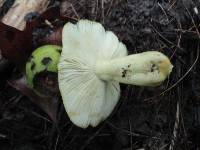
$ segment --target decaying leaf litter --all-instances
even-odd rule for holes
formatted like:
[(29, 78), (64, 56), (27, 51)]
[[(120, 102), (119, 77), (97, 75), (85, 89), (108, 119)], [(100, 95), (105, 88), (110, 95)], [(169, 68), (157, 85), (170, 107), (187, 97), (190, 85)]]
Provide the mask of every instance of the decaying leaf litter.
[[(120, 102), (110, 117), (98, 127), (93, 129), (82, 130), (72, 125), (67, 116), (61, 103), (57, 113), (57, 126), (54, 125), (46, 114), (26, 97), (9, 86), (6, 80), (17, 79), (21, 75), (21, 71), (9, 64), (10, 69), (7, 70), (3, 69), (1, 90), (0, 95), (1, 100), (0, 105), (1, 116), (0, 127), (2, 149), (20, 149), (24, 148), (35, 149), (133, 149), (195, 149), (199, 147), (199, 98), (198, 72), (199, 73), (198, 61), (199, 47), (199, 16), (198, 11), (200, 4), (198, 1), (155, 0), (150, 1), (148, 0), (141, 1), (137, 0), (125, 1), (109, 0), (111, 1), (89, 1), (83, 0), (79, 1), (71, 0), (60, 4), (56, 1), (52, 1), (51, 5), (56, 4), (61, 6), (63, 12), (63, 16), (74, 22), (81, 18), (85, 18), (99, 21), (108, 29), (115, 32), (118, 36), (127, 46), (130, 54), (150, 50), (159, 50), (169, 56), (174, 66), (173, 72), (168, 81), (158, 88), (138, 88), (140, 87), (122, 85), (122, 89)], [(39, 27), (34, 27), (32, 43), (35, 47), (40, 46), (39, 41), (48, 34), (53, 34), (55, 29), (62, 26), (63, 21), (56, 22), (53, 29), (41, 22)], [(1, 10), (1, 15), (7, 11), (10, 1), (8, 1)]]

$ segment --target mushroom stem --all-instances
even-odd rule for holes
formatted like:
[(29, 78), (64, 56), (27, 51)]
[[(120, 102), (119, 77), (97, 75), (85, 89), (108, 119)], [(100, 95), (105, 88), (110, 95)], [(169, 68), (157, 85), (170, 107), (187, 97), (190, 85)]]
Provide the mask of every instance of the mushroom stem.
[(126, 56), (121, 58), (117, 58), (110, 60), (98, 61), (95, 67), (95, 72), (98, 77), (102, 80), (109, 81), (116, 81), (121, 83), (137, 85), (144, 86), (154, 86), (158, 85), (164, 81), (168, 76), (171, 72), (173, 67), (168, 58), (168, 57), (161, 53), (156, 51), (148, 51), (150, 52), (145, 52), (137, 54)]

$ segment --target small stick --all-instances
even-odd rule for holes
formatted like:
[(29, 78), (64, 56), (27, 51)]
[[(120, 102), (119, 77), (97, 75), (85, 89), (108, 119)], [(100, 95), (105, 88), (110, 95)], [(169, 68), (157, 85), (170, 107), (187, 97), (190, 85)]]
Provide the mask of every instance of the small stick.
[(18, 29), (20, 30), (24, 30), (26, 25), (26, 20), (24, 19), (27, 14), (35, 12), (40, 13), (41, 13), (46, 10), (48, 5), (50, 1), (48, 0), (15, 0), (14, 4), (13, 5), (9, 10), (6, 15), (2, 18), (2, 22), (8, 25)]
[(171, 143), (169, 149), (169, 150), (173, 150), (174, 149), (175, 141), (176, 141), (178, 132), (179, 124), (180, 119), (179, 118), (180, 114), (180, 110), (179, 101), (177, 101), (177, 105), (176, 116), (175, 125), (174, 123), (173, 137), (171, 141)]

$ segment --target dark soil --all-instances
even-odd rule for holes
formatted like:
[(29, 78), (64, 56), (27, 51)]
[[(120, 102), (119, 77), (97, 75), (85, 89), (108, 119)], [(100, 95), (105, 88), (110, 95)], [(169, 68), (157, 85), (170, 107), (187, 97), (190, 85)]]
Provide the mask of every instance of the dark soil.
[[(199, 42), (200, 36), (199, 32), (200, 14), (194, 10), (200, 10), (200, 0), (98, 0), (68, 0), (72, 5), (66, 9), (65, 5), (62, 6), (64, 14), (74, 22), (80, 18), (85, 18), (99, 21), (104, 25), (106, 29), (114, 31), (118, 35), (119, 39), (125, 43), (130, 53), (136, 53), (149, 50), (158, 50), (169, 56), (174, 66), (173, 71), (168, 80), (163, 83), (160, 87), (152, 88), (143, 88), (130, 85), (121, 85), (121, 97), (118, 105), (110, 117), (96, 128), (81, 129), (73, 125), (69, 120), (61, 102), (58, 113), (58, 121), (57, 125), (51, 122), (47, 115), (27, 98), (7, 84), (6, 80), (16, 77), (17, 68), (10, 66), (7, 71), (1, 72), (0, 99), (0, 149), (3, 150), (167, 150), (200, 150), (200, 79)], [(34, 42), (37, 46), (37, 38), (44, 35), (39, 33), (49, 34), (50, 29), (46, 26), (39, 29), (35, 29)], [(0, 10), (1, 17), (8, 9), (13, 1), (7, 0), (7, 3)], [(56, 23), (58, 27), (64, 23), (61, 21)], [(52, 1), (51, 5), (58, 3), (58, 1)]]

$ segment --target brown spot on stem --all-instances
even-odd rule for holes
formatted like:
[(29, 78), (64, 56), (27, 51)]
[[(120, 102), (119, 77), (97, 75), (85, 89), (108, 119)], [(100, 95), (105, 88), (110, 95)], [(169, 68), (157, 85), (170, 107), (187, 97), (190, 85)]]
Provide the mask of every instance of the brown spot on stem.
[(127, 71), (129, 70), (122, 68), (122, 76), (123, 78), (126, 77)]

